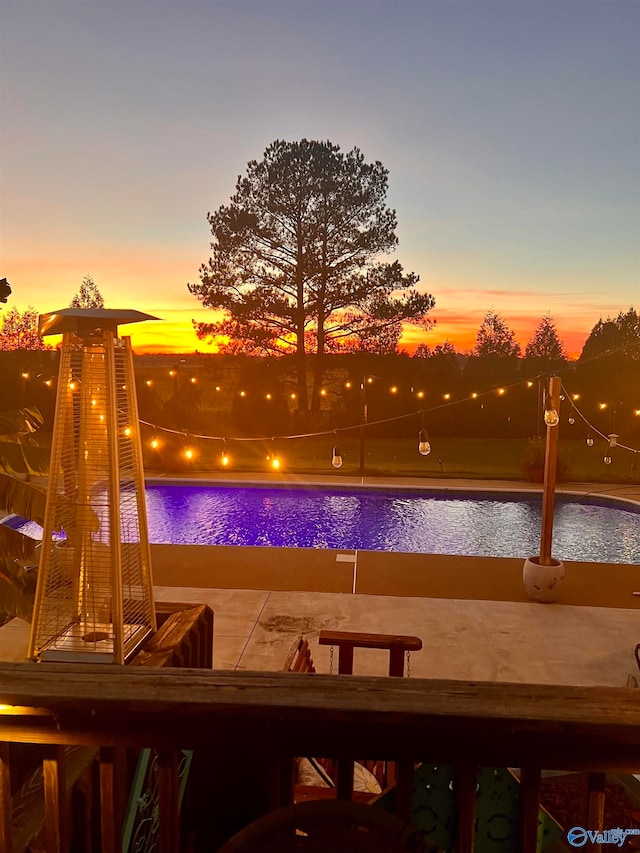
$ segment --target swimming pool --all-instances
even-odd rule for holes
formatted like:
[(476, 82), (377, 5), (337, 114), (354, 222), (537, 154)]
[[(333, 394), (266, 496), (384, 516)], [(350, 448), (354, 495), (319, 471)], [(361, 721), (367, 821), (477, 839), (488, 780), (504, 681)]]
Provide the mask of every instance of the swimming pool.
[[(469, 555), (524, 557), (539, 552), (542, 495), (503, 493), (468, 493), (320, 488), (215, 486), (155, 484), (146, 486), (150, 540), (154, 543), (240, 545), (349, 549)], [(557, 495), (555, 509), (553, 555), (561, 559), (622, 563), (640, 563), (640, 507)]]
[[(226, 486), (163, 483), (146, 485), (146, 493), (150, 542), (160, 544), (237, 545), (320, 548), (511, 557), (525, 557), (539, 552), (541, 513), (541, 494), (497, 492), (468, 493), (312, 487)], [(640, 563), (640, 507), (602, 499), (556, 495), (552, 554), (559, 559), (619, 563)], [(13, 518), (9, 524), (37, 538), (43, 533), (36, 524)]]

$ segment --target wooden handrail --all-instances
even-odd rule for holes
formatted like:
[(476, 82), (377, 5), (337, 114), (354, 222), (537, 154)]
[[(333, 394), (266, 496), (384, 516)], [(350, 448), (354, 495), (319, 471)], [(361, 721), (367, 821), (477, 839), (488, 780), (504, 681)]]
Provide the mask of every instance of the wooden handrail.
[(0, 741), (186, 747), (210, 742), (213, 725), (227, 727), (230, 733), (242, 731), (244, 738), (261, 737), (266, 726), (282, 745), (307, 740), (328, 747), (330, 754), (338, 738), (345, 751), (385, 753), (386, 758), (398, 753), (425, 760), (451, 758), (504, 766), (521, 766), (528, 763), (549, 769), (632, 770), (640, 769), (640, 691), (606, 687), (581, 687), (417, 679), (394, 679), (354, 676), (348, 680), (317, 674), (313, 678), (293, 673), (256, 673), (175, 669), (154, 669), (87, 664), (57, 664), (53, 668), (24, 663), (0, 663)]
[(319, 645), (337, 646), (339, 650), (338, 667), (339, 674), (353, 674), (353, 654), (355, 648), (389, 650), (389, 677), (404, 677), (404, 657), (407, 652), (422, 650), (422, 641), (419, 637), (408, 635), (398, 635), (374, 633), (343, 632), (339, 631), (322, 630), (319, 635)]

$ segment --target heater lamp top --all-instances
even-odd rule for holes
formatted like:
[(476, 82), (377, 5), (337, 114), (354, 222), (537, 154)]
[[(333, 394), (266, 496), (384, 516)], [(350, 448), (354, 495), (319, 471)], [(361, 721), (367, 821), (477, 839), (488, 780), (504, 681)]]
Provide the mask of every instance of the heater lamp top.
[(71, 332), (81, 335), (95, 331), (104, 330), (116, 331), (119, 325), (149, 320), (156, 320), (161, 319), (133, 309), (114, 309), (94, 308), (90, 309), (70, 308), (65, 308), (39, 316), (38, 332), (42, 336)]

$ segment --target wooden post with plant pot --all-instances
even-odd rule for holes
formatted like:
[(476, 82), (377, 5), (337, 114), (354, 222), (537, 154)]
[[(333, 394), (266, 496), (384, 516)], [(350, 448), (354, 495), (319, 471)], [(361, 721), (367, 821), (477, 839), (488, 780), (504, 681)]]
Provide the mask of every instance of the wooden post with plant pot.
[(559, 437), (558, 429), (559, 421), (561, 381), (558, 376), (549, 377), (548, 389), (545, 395), (544, 416), (546, 427), (546, 438), (540, 548), (539, 557), (529, 557), (524, 563), (523, 578), (526, 593), (533, 601), (550, 602), (556, 600), (559, 584), (564, 576), (564, 566), (562, 562), (553, 558), (551, 554)]

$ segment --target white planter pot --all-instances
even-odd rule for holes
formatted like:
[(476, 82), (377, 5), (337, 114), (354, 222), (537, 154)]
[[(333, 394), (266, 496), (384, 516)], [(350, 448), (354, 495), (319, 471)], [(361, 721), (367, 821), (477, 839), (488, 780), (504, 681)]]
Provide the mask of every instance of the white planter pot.
[(531, 600), (547, 603), (555, 601), (560, 583), (564, 576), (564, 565), (560, 560), (551, 559), (552, 565), (548, 566), (541, 565), (538, 557), (530, 557), (525, 560), (523, 571), (523, 580), (526, 593)]

